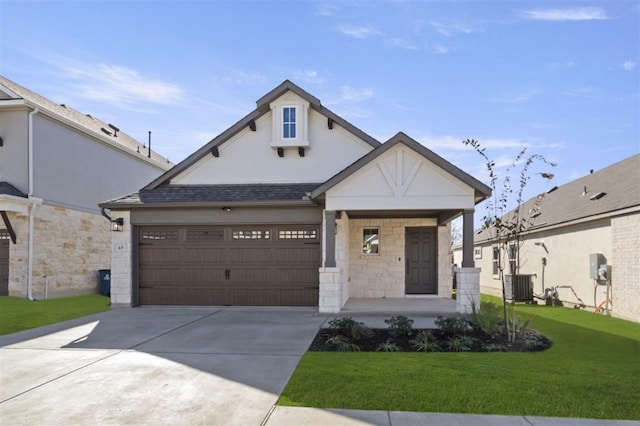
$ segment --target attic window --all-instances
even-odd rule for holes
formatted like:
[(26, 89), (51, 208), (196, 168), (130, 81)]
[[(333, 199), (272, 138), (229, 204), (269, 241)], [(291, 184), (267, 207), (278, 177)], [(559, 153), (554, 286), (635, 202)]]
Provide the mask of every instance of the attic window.
[(283, 107), (282, 111), (283, 115), (282, 127), (283, 131), (282, 135), (283, 139), (296, 139), (296, 107)]
[(606, 195), (606, 193), (604, 192), (599, 192), (590, 197), (590, 200), (593, 201), (598, 200)]

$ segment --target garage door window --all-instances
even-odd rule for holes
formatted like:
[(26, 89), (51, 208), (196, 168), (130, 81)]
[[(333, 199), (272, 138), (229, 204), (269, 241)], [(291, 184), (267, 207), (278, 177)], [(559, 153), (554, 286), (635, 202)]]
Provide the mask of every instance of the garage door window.
[(279, 239), (317, 239), (317, 230), (279, 230)]
[(179, 240), (179, 235), (178, 231), (163, 231), (157, 230), (159, 231), (143, 231), (141, 237), (144, 240)]
[(255, 240), (270, 239), (270, 231), (266, 230), (232, 230), (232, 239), (237, 240)]
[(187, 240), (205, 241), (220, 240), (224, 240), (224, 230), (188, 230), (187, 233)]

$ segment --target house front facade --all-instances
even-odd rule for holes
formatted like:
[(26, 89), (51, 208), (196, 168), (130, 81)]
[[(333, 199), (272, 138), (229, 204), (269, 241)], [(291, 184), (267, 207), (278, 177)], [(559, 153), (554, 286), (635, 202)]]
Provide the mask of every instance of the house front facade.
[[(640, 153), (561, 186), (551, 188), (542, 199), (539, 212), (532, 227), (524, 233), (521, 243), (509, 255), (501, 257), (505, 267), (505, 273), (509, 273), (509, 262), (519, 263), (519, 274), (527, 276), (534, 295), (542, 299), (551, 292), (556, 292), (559, 300), (566, 306), (576, 306), (640, 323), (640, 189)], [(502, 295), (501, 279), (497, 264), (499, 252), (486, 229), (475, 235), (475, 261), (482, 269), (480, 280), (482, 293)], [(533, 200), (529, 200), (522, 211), (527, 211)], [(462, 254), (461, 248), (455, 252), (456, 258)]]
[[(349, 298), (451, 297), (452, 267), (450, 248), (450, 221), (463, 214), (467, 228), (467, 242), (471, 242), (474, 205), (490, 195), (490, 189), (401, 132), (382, 144), (321, 105), (319, 100), (288, 80), (257, 101), (257, 108), (206, 145), (136, 193), (103, 203), (113, 216), (124, 220), (123, 232), (112, 232), (112, 306), (163, 305), (251, 305), (318, 306), (321, 312), (339, 312)], [(477, 271), (472, 265), (472, 242), (467, 247), (468, 255), (462, 273), (469, 275), (469, 301), (477, 291)], [(461, 301), (461, 310), (470, 308)]]
[(115, 126), (79, 112), (65, 105), (56, 104), (0, 75), (0, 294), (36, 299), (92, 293), (98, 290), (98, 271), (110, 267), (110, 223), (101, 213), (98, 203), (106, 198), (122, 195), (133, 191), (173, 166), (155, 153), (150, 153), (138, 142)]

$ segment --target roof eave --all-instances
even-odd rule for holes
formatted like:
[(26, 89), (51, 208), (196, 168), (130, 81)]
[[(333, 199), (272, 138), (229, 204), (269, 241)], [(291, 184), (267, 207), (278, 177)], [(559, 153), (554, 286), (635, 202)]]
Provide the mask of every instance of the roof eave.
[(286, 206), (301, 206), (318, 207), (312, 200), (274, 200), (272, 201), (226, 201), (204, 202), (176, 202), (154, 203), (127, 203), (107, 202), (99, 204), (99, 207), (114, 210), (144, 209), (149, 208), (181, 208), (204, 207), (268, 207), (277, 206), (281, 207)]

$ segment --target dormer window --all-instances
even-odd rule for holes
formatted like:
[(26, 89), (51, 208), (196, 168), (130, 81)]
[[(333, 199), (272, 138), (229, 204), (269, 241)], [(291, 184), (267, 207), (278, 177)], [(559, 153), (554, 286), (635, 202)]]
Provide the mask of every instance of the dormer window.
[(283, 134), (282, 132), (283, 139), (296, 139), (296, 122), (297, 124), (296, 115), (296, 107), (288, 106), (282, 108), (283, 116)]
[(270, 108), (272, 113), (272, 138), (270, 146), (275, 149), (281, 149), (284, 156), (284, 150), (290, 148), (309, 148), (308, 132), (309, 122), (309, 114), (310, 104), (304, 99), (292, 92), (288, 92), (270, 104)]

